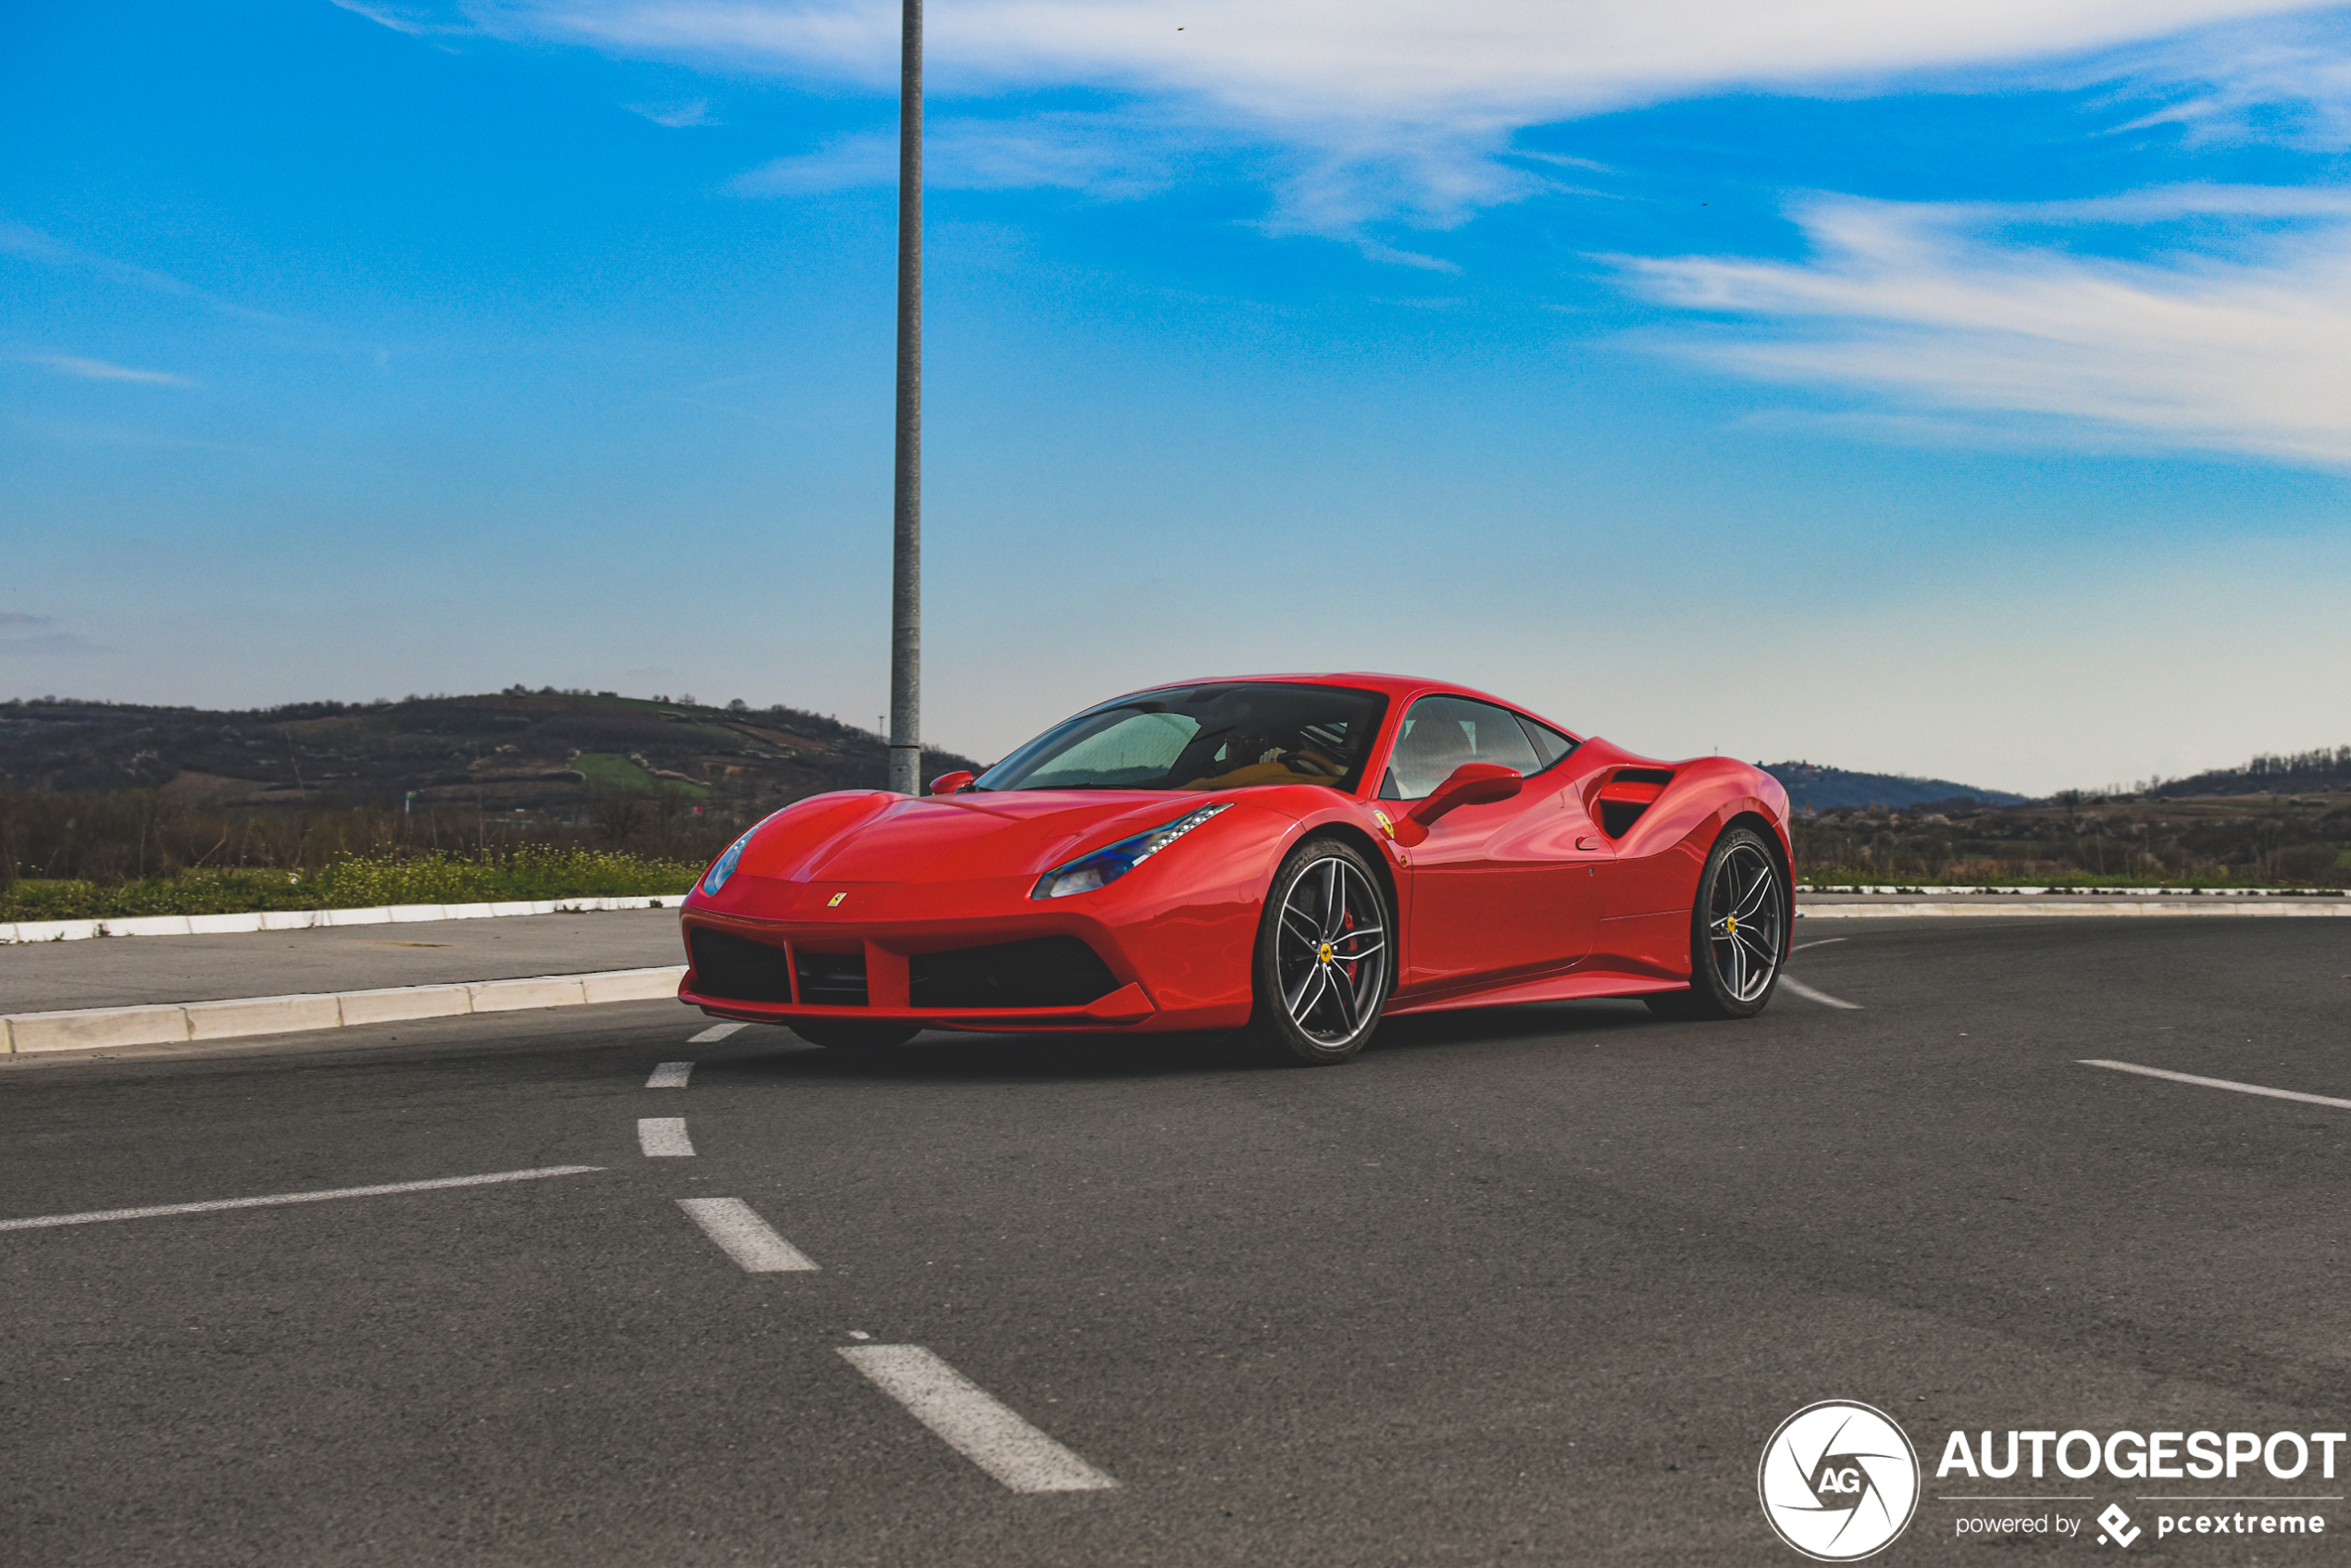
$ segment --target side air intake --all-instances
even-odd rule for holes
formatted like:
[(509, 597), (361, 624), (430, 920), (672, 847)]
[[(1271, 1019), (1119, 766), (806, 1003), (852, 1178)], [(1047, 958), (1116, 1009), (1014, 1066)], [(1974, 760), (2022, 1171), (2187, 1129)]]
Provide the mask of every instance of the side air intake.
[(1674, 775), (1668, 769), (1629, 767), (1617, 770), (1601, 788), (1597, 804), (1603, 830), (1610, 839), (1621, 839), (1658, 798)]

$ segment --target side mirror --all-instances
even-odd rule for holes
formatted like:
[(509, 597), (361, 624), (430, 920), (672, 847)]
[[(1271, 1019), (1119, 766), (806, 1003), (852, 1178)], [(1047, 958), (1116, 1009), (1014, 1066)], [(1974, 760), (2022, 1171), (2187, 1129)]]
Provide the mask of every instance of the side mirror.
[(959, 770), (941, 775), (932, 780), (929, 786), (929, 792), (933, 795), (951, 795), (960, 791), (973, 783), (976, 776), (968, 770)]
[(1470, 763), (1462, 765), (1408, 814), (1408, 819), (1425, 827), (1460, 806), (1497, 803), (1515, 797), (1524, 789), (1523, 776), (1515, 769), (1493, 763)]

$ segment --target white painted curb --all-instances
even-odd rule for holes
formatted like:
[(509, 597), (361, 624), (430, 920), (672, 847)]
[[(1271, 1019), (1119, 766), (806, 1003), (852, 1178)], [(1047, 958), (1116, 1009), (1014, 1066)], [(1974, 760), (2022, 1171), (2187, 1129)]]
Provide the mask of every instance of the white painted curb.
[(528, 915), (680, 907), (686, 895), (575, 898), (444, 905), (410, 905), (301, 911), (268, 911), (222, 915), (176, 915), (0, 924), (0, 945), (119, 937), (241, 933)]
[(2264, 887), (2247, 888), (2191, 888), (2133, 886), (2043, 887), (1972, 885), (1929, 886), (1910, 885), (1860, 885), (1798, 882), (1797, 895), (1846, 895), (1929, 897), (1967, 896), (2034, 897), (2049, 895), (2173, 899), (2187, 898), (2345, 898), (2343, 892), (2309, 888)]
[(0, 1052), (13, 1054), (155, 1045), (333, 1029), (359, 1025), (475, 1014), (674, 998), (687, 970), (680, 965), (561, 976), (183, 1003), (19, 1014), (0, 1016)]
[(2071, 897), (2049, 902), (2025, 899), (1974, 902), (1875, 900), (1866, 902), (1827, 904), (1805, 902), (1799, 893), (1797, 913), (1802, 918), (1971, 917), (2125, 916), (2147, 918), (2233, 916), (2248, 917), (2351, 917), (2351, 900), (2284, 901), (2220, 900), (2158, 902), (2144, 900), (2097, 900)]

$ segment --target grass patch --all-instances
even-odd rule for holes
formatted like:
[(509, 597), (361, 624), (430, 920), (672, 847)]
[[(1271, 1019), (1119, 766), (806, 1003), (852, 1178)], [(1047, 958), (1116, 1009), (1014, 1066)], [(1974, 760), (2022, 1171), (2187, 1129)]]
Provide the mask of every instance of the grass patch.
[(151, 877), (102, 885), (85, 881), (23, 880), (11, 895), (0, 896), (0, 923), (325, 908), (363, 908), (392, 904), (443, 904), (603, 896), (683, 895), (690, 888), (701, 864), (651, 859), (617, 852), (526, 846), (509, 852), (470, 855), (342, 856), (305, 874), (247, 868), (190, 871), (170, 878)]
[(660, 778), (629, 757), (616, 753), (582, 753), (575, 757), (570, 765), (583, 776), (591, 790), (600, 792), (673, 793), (699, 800), (710, 795), (709, 788), (683, 780)]

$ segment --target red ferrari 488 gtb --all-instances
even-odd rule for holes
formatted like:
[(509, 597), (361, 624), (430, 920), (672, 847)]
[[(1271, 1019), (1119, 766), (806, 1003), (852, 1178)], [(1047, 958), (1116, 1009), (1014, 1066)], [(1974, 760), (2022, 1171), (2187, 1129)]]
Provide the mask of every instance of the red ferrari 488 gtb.
[(893, 1048), (923, 1029), (1102, 1032), (1250, 1028), (1287, 1061), (1336, 1064), (1359, 1052), (1384, 1015), (1556, 999), (1642, 996), (1659, 1012), (1742, 1018), (1766, 1005), (1788, 948), (1792, 918), (1786, 793), (1770, 775), (1729, 758), (1651, 761), (1465, 688), (1421, 679), (1351, 673), (1195, 681), (1125, 695), (1068, 718), (980, 775), (943, 775), (924, 799), (877, 791), (820, 794), (767, 816), (716, 858), (686, 902), (681, 918), (690, 965), (680, 999), (719, 1017), (787, 1025), (816, 1045), (847, 1050)]

